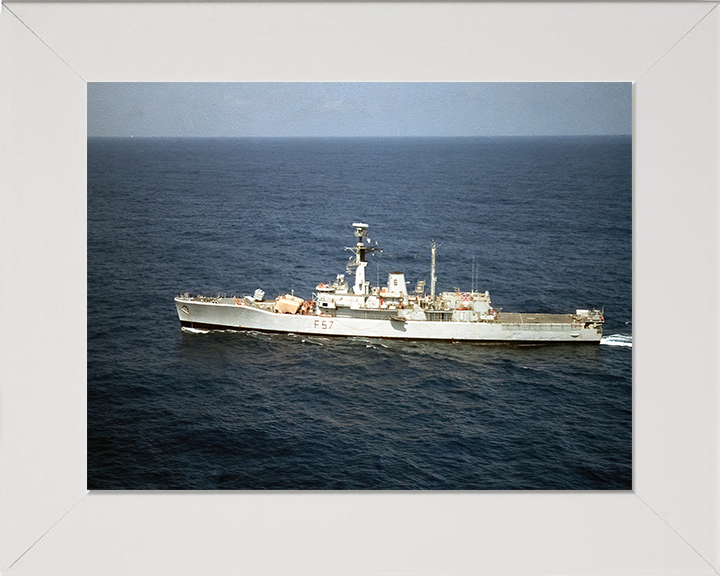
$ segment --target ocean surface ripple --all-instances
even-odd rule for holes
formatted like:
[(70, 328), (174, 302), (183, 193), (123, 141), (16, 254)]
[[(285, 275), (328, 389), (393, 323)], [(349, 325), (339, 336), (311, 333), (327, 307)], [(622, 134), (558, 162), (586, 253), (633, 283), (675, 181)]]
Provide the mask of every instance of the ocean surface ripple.
[[(88, 143), (88, 485), (89, 489), (158, 490), (628, 490), (632, 488), (631, 138), (627, 137), (575, 137), (571, 138), (380, 139), (92, 139)], [(389, 272), (402, 269), (410, 286), (429, 277), (430, 239), (438, 241), (438, 290), (489, 290), (494, 306), (508, 311), (563, 312), (604, 306), (605, 334), (600, 346), (521, 346), (414, 342), (181, 329), (172, 298), (178, 293), (249, 294), (261, 287), (269, 298), (288, 291), (309, 299), (315, 285), (345, 271), (354, 220), (370, 224), (369, 235), (384, 251), (369, 258), (368, 279), (385, 283)]]

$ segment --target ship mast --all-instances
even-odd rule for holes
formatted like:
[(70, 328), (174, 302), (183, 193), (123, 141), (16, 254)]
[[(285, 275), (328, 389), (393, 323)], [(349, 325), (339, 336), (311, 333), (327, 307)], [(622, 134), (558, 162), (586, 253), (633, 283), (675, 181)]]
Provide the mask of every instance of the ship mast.
[(345, 248), (350, 250), (356, 255), (354, 261), (352, 258), (347, 267), (353, 266), (357, 268), (355, 274), (355, 284), (353, 289), (355, 294), (361, 295), (367, 293), (367, 284), (365, 278), (365, 269), (367, 265), (366, 256), (366, 252), (373, 252), (377, 247), (366, 247), (363, 241), (366, 236), (368, 225), (363, 223), (353, 223), (352, 225), (355, 229), (355, 235), (358, 239), (356, 246)]
[(435, 271), (436, 251), (437, 247), (435, 242), (433, 239), (431, 242), (431, 292), (430, 294), (433, 299), (435, 296), (435, 287), (437, 278), (435, 275)]

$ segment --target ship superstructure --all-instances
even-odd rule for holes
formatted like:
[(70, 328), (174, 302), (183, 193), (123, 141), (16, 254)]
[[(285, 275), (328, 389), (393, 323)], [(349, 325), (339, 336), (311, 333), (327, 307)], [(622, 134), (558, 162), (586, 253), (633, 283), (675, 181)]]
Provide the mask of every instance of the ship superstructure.
[[(505, 313), (492, 308), (489, 292), (443, 292), (436, 296), (435, 265), (437, 246), (433, 240), (431, 249), (430, 293), (425, 293), (425, 281), (419, 281), (412, 292), (408, 292), (404, 272), (390, 272), (386, 286), (372, 286), (366, 277), (367, 255), (377, 250), (377, 246), (366, 246), (368, 224), (352, 223), (357, 241), (355, 246), (345, 248), (353, 253), (345, 274), (338, 274), (332, 283), (319, 283), (310, 301), (286, 293), (273, 300), (264, 300), (264, 292), (258, 289), (252, 296), (216, 297), (182, 295), (175, 298), (178, 316), (184, 327), (199, 329), (225, 329), (324, 335), (432, 340), (454, 340), (496, 342), (525, 342), (529, 343), (566, 342), (599, 343), (602, 335), (603, 314), (598, 310), (578, 310), (570, 314), (545, 314)], [(346, 280), (346, 276), (355, 276), (352, 285)]]

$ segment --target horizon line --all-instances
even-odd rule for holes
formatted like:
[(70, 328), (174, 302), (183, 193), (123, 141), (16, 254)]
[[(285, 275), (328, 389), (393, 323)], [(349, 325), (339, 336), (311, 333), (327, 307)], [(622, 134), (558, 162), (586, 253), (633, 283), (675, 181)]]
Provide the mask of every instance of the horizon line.
[(594, 133), (590, 134), (507, 134), (485, 135), (404, 135), (400, 136), (394, 135), (353, 135), (349, 136), (327, 135), (265, 135), (261, 136), (255, 135), (236, 135), (232, 136), (222, 135), (132, 135), (94, 135), (88, 134), (86, 138), (118, 138), (159, 139), (165, 138), (184, 139), (368, 139), (377, 138), (392, 139), (415, 138), (419, 139), (424, 138), (440, 139), (445, 138), (465, 139), (480, 138), (535, 138), (558, 137), (607, 137), (632, 136), (632, 133), (605, 133), (599, 134)]

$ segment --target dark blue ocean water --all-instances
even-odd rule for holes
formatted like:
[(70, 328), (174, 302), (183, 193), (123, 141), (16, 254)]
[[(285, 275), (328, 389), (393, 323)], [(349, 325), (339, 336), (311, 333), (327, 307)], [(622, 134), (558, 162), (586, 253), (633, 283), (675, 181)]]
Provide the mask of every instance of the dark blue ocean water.
[[(631, 137), (569, 137), (565, 138), (410, 139), (94, 139), (88, 141), (88, 489), (439, 489), (443, 490), (558, 489), (632, 489), (631, 346), (631, 328)], [(172, 299), (177, 293), (248, 294), (261, 287), (270, 298), (288, 290), (309, 299), (315, 285), (345, 271), (354, 220), (369, 223), (369, 237), (384, 249), (370, 258), (368, 279), (386, 282), (389, 271), (403, 270), (410, 285), (429, 276), (431, 239), (438, 241), (438, 290), (489, 290), (494, 306), (506, 311), (559, 312), (605, 306), (605, 342), (598, 346), (516, 346), (451, 343), (422, 343), (225, 332), (182, 332)]]

